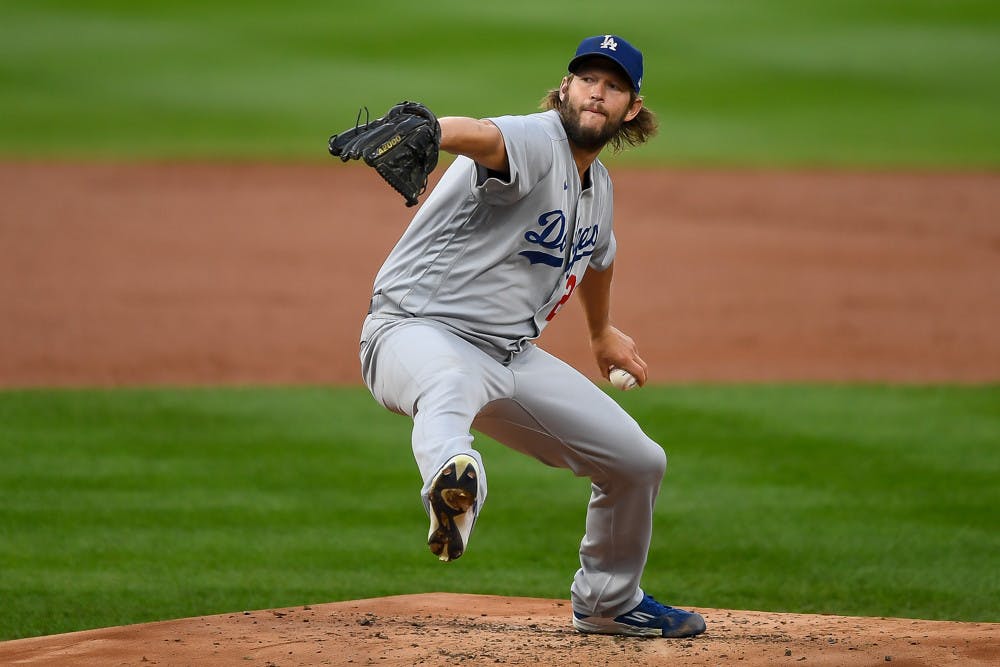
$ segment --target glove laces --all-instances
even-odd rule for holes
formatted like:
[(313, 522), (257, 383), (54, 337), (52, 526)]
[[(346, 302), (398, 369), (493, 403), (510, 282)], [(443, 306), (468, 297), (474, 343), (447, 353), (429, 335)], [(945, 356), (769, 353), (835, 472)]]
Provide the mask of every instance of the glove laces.
[(360, 126), (360, 118), (363, 109), (366, 118), (365, 125), (366, 130), (370, 122), (370, 115), (368, 107), (365, 105), (359, 109), (356, 119), (355, 130), (356, 132)]

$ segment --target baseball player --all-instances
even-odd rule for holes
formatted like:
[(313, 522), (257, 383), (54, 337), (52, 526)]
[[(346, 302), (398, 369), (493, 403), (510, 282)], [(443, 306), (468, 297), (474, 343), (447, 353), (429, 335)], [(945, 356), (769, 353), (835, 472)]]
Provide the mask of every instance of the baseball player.
[[(591, 480), (592, 490), (580, 552), (580, 566), (571, 585), (573, 624), (579, 632), (684, 637), (701, 634), (707, 626), (699, 614), (660, 604), (639, 587), (650, 545), (653, 509), (666, 465), (665, 453), (616, 402), (576, 370), (532, 343), (575, 292), (583, 303), (593, 353), (604, 377), (615, 367), (629, 372), (640, 386), (646, 382), (647, 368), (632, 339), (613, 326), (609, 316), (615, 253), (612, 183), (598, 156), (605, 146), (640, 145), (657, 130), (655, 116), (642, 105), (643, 54), (617, 34), (584, 38), (568, 66), (569, 72), (543, 102), (544, 113), (481, 120), (463, 117), (436, 118), (417, 103), (400, 103), (421, 109), (408, 122), (434, 128), (441, 149), (457, 156), (394, 247), (375, 278), (370, 310), (361, 333), (360, 359), (365, 382), (380, 405), (413, 418), (412, 449), (423, 480), (422, 499), (430, 519), (428, 546), (443, 561), (455, 560), (467, 550), (476, 518), (487, 498), (486, 466), (473, 445), (473, 428), (518, 451)], [(365, 132), (367, 126), (348, 131), (339, 143), (331, 139), (331, 152), (344, 158), (362, 155), (371, 165), (403, 141), (402, 134), (388, 132), (367, 150), (342, 147)]]

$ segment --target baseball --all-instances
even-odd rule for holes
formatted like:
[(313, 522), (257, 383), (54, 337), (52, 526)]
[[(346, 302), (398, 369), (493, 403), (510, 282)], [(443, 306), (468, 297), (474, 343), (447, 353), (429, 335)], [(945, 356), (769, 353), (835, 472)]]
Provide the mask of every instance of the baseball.
[(621, 390), (626, 391), (630, 390), (638, 386), (636, 378), (631, 374), (623, 369), (617, 368), (612, 368), (610, 372), (610, 380), (613, 386)]

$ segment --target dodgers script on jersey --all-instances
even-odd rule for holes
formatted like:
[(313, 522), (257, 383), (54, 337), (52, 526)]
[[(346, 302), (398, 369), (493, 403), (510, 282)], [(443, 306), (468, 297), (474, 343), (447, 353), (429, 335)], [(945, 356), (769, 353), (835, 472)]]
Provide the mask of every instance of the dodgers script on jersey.
[(494, 174), (465, 157), (458, 157), (443, 176), (388, 257), (375, 279), (372, 314), (377, 318), (425, 317), (439, 322), (500, 361), (506, 360), (536, 338), (571, 296), (589, 266), (604, 271), (612, 262), (616, 247), (612, 226), (612, 185), (605, 166), (595, 160), (582, 184), (557, 111), (529, 115), (490, 118), (503, 135), (509, 162), (509, 174)]

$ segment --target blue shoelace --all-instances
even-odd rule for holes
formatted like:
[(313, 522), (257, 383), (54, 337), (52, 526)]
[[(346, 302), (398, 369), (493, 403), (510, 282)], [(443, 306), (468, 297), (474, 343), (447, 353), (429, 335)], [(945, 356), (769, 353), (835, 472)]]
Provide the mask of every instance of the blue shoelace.
[(643, 611), (659, 616), (667, 614), (671, 612), (673, 608), (658, 602), (658, 601), (648, 594), (644, 594), (644, 597), (638, 608)]

